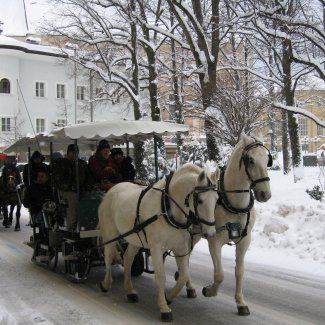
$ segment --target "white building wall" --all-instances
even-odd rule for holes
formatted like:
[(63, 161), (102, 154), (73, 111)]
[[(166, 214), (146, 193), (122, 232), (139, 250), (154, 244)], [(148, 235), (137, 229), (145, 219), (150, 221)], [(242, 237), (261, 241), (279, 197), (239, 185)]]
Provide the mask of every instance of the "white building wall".
[[(0, 127), (0, 150), (26, 134), (33, 134), (36, 129), (36, 118), (45, 119), (45, 132), (50, 132), (59, 119), (66, 119), (65, 109), (66, 107), (68, 124), (75, 124), (75, 119), (90, 122), (90, 117), (89, 104), (87, 100), (89, 97), (89, 79), (78, 75), (76, 84), (79, 86), (85, 86), (86, 90), (85, 95), (85, 101), (77, 100), (75, 105), (75, 80), (73, 74), (75, 66), (71, 63), (64, 62), (60, 58), (53, 56), (53, 49), (43, 46), (29, 44), (11, 39), (0, 35), (0, 79), (5, 78), (9, 79), (11, 84), (11, 90), (10, 94), (0, 94), (0, 118), (5, 117), (17, 117), (16, 121), (12, 122), (18, 127), (12, 128), (11, 132), (3, 132)], [(109, 119), (134, 118), (131, 110), (127, 110), (125, 104), (119, 104), (113, 105), (106, 101), (104, 104), (98, 104), (94, 105), (95, 109), (94, 116), (94, 121)], [(66, 84), (66, 100), (56, 98), (56, 87), (57, 83)], [(36, 97), (35, 92), (35, 82), (45, 82), (45, 98)], [(27, 53), (25, 47), (30, 51), (39, 51), (39, 54)], [(8, 44), (12, 47), (10, 49), (6, 48)], [(75, 107), (77, 107), (77, 116), (75, 113)], [(46, 54), (47, 50), (52, 56)]]

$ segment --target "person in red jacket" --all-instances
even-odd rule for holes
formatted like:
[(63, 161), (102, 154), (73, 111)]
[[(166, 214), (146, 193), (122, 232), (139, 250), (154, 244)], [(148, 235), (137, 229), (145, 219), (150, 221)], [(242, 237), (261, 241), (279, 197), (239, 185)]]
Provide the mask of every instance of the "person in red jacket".
[(92, 178), (93, 188), (97, 189), (107, 190), (116, 184), (113, 182), (115, 171), (111, 166), (110, 150), (110, 146), (107, 140), (103, 139), (99, 143), (95, 154), (89, 158), (88, 164), (90, 173)]

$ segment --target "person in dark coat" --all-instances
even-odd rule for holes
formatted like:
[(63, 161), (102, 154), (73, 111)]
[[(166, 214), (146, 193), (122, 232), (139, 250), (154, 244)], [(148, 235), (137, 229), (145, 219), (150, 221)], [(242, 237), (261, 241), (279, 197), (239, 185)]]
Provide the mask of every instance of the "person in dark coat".
[(132, 163), (132, 158), (130, 157), (125, 157), (123, 152), (121, 148), (113, 148), (111, 151), (110, 157), (111, 157), (110, 161), (110, 165), (115, 172), (114, 176), (111, 177), (112, 181), (117, 182), (126, 181), (130, 181), (134, 180), (135, 176), (135, 171), (134, 167)]
[[(76, 191), (76, 161), (78, 154), (79, 148), (73, 144), (70, 144), (67, 148), (67, 152), (66, 157), (62, 158), (55, 159), (51, 165), (52, 182), (54, 186), (58, 189), (69, 191)], [(88, 175), (89, 174), (88, 169), (87, 163), (83, 160), (78, 158), (79, 180), (79, 187), (80, 193), (84, 193), (87, 189)]]
[(23, 173), (23, 181), (25, 186), (28, 186), (32, 184), (32, 183), (36, 181), (37, 175), (38, 170), (46, 170), (49, 175), (49, 167), (43, 162), (45, 161), (45, 157), (38, 151), (34, 151), (30, 159), (29, 163), (24, 166)]
[(77, 225), (78, 211), (78, 200), (81, 198), (77, 195), (83, 196), (88, 189), (88, 164), (83, 160), (78, 158), (78, 170), (79, 194), (77, 190), (76, 167), (76, 160), (78, 156), (79, 148), (74, 144), (70, 144), (67, 148), (67, 152), (66, 157), (55, 160), (51, 165), (51, 180), (53, 185), (58, 191), (59, 200), (64, 201), (68, 204), (66, 220), (66, 225), (69, 230), (74, 231)]
[(43, 232), (44, 235), (45, 229), (43, 217), (42, 213), (42, 209), (43, 205), (46, 201), (54, 199), (52, 189), (48, 181), (48, 173), (47, 168), (37, 170), (36, 178), (35, 182), (33, 182), (26, 188), (23, 200), (23, 205), (28, 208), (30, 213), (33, 225), (39, 225)]

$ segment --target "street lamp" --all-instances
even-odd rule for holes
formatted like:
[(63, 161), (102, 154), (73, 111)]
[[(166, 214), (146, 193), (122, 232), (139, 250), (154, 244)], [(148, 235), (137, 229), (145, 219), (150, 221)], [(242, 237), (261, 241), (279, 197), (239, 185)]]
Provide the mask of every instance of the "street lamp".
[(302, 141), (304, 145), (304, 149), (306, 155), (307, 146), (309, 142), (309, 137), (305, 136), (304, 136), (302, 140)]
[(193, 165), (195, 162), (195, 150), (196, 146), (200, 145), (199, 144), (198, 141), (194, 138), (192, 138), (190, 145), (192, 149), (193, 159)]
[(315, 152), (317, 156), (317, 150), (319, 140), (320, 142), (320, 137), (319, 139), (316, 135), (312, 140), (315, 144)]

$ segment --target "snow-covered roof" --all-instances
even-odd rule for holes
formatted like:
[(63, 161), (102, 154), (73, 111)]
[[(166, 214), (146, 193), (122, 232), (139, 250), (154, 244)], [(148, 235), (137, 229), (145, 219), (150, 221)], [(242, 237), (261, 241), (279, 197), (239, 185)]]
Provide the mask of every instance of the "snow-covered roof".
[[(62, 49), (55, 47), (36, 44), (28, 43), (17, 40), (13, 38), (2, 35), (0, 35), (0, 49), (5, 49), (21, 51), (26, 53), (30, 53), (42, 55), (55, 56), (60, 57), (67, 56), (63, 53)], [(65, 50), (66, 53), (69, 50)]]

